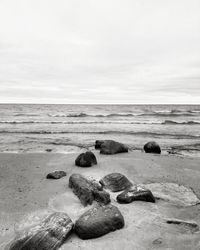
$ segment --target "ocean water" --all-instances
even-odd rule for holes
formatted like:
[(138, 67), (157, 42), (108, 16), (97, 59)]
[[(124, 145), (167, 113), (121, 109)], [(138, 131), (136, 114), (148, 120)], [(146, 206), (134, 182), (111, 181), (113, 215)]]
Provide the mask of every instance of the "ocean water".
[(128, 144), (130, 150), (141, 150), (146, 142), (153, 140), (158, 142), (162, 148), (164, 153), (171, 153), (200, 157), (200, 105), (60, 105), (22, 104), (0, 104), (0, 152), (45, 152), (43, 151), (68, 153), (83, 151), (86, 149), (91, 149), (94, 145), (95, 140), (102, 139), (113, 139)]

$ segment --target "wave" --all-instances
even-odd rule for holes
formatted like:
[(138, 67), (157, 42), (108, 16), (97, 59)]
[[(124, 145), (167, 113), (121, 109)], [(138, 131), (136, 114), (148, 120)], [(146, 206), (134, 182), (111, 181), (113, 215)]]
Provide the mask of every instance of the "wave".
[(154, 137), (167, 137), (183, 139), (183, 138), (192, 139), (200, 139), (200, 135), (195, 135), (179, 134), (161, 133), (151, 132), (141, 131), (137, 132), (127, 131), (51, 131), (47, 130), (33, 131), (17, 131), (1, 130), (0, 133), (1, 134), (5, 133), (10, 134), (116, 134), (133, 135), (147, 137), (147, 136)]
[(166, 125), (165, 124), (169, 125), (167, 124), (172, 125), (196, 125), (200, 124), (200, 122), (193, 121), (181, 122), (177, 122), (170, 120), (166, 120), (160, 124)]

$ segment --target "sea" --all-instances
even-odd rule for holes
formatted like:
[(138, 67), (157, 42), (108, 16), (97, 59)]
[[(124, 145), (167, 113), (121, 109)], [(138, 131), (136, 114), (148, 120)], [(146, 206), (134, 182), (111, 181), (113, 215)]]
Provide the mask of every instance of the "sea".
[(49, 152), (62, 153), (81, 152), (94, 147), (95, 140), (112, 139), (127, 144), (131, 152), (137, 150), (142, 151), (145, 143), (149, 141), (155, 141), (161, 146), (163, 154), (175, 154), (181, 156), (196, 157), (200, 157), (200, 105), (101, 105), (97, 105), (45, 104), (0, 104), (0, 152), (11, 152), (15, 153), (22, 152)]

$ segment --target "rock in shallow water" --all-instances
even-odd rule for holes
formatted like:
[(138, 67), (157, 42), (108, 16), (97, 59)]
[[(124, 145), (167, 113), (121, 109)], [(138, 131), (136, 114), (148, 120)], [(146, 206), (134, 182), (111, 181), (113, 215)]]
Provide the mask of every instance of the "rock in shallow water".
[(106, 205), (108, 206), (103, 206), (95, 207), (91, 209), (86, 212), (76, 221), (75, 226), (75, 231), (80, 238), (83, 239), (87, 239), (96, 238), (106, 234), (112, 231), (123, 228), (124, 226), (124, 219), (121, 213), (118, 209), (118, 208), (112, 205)]
[(142, 201), (151, 202), (155, 203), (155, 199), (151, 191), (148, 189), (139, 186), (135, 186), (133, 187), (128, 189), (123, 192), (117, 196), (117, 201), (120, 203), (130, 203), (134, 201)]
[(104, 187), (111, 190), (112, 192), (116, 192), (124, 190), (132, 186), (132, 184), (128, 179), (127, 177), (122, 174), (118, 173), (112, 173), (107, 175), (100, 180), (100, 182), (102, 185)]
[(56, 212), (47, 217), (42, 223), (38, 225), (33, 227), (27, 231), (23, 233), (20, 237), (14, 240), (9, 249), (10, 250), (57, 250), (64, 242), (67, 238), (71, 232), (73, 228), (73, 224), (71, 220), (68, 215), (64, 213)]
[(84, 206), (91, 205), (95, 199), (98, 202), (105, 204), (108, 204), (110, 201), (110, 196), (105, 190), (104, 192), (102, 186), (97, 184), (94, 180), (90, 180), (79, 174), (72, 174), (69, 179), (69, 187), (73, 189), (73, 192), (77, 195), (81, 202)]
[(50, 173), (45, 177), (48, 179), (59, 179), (65, 176), (66, 176), (66, 172), (64, 171), (55, 171), (51, 173)]
[(106, 140), (102, 141), (100, 140), (95, 142), (95, 147), (96, 149), (100, 149), (100, 153), (103, 154), (114, 154), (128, 152), (128, 147), (121, 143), (111, 140)]
[(81, 167), (91, 167), (92, 165), (96, 165), (97, 163), (97, 161), (95, 156), (91, 151), (87, 151), (87, 152), (81, 154), (77, 157), (75, 161), (75, 165)]
[(151, 141), (147, 143), (144, 145), (144, 151), (147, 153), (152, 153), (159, 154), (161, 153), (161, 149), (159, 145), (155, 142), (153, 141)]

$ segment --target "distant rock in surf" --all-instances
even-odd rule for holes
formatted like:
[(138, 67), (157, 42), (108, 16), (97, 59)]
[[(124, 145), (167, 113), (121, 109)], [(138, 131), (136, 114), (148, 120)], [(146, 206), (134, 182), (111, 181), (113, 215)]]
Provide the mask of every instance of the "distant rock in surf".
[(64, 242), (68, 237), (72, 231), (73, 227), (73, 223), (69, 217), (66, 213), (56, 212), (49, 216), (40, 224), (28, 229), (28, 230), (22, 233), (19, 238), (15, 239), (11, 245), (9, 249), (10, 250), (57, 250)]
[(47, 174), (46, 178), (49, 179), (59, 179), (67, 175), (65, 171), (55, 171), (53, 172), (52, 172), (48, 174)]
[(95, 149), (100, 149), (100, 153), (103, 154), (114, 154), (128, 152), (128, 147), (121, 143), (111, 140), (97, 140), (95, 143)]
[(75, 165), (81, 167), (91, 167), (92, 165), (96, 165), (97, 163), (96, 157), (91, 151), (87, 151), (87, 152), (81, 154), (77, 157), (75, 161)]
[(127, 177), (122, 174), (118, 173), (112, 173), (103, 177), (100, 181), (101, 185), (106, 188), (111, 190), (113, 192), (118, 192), (126, 189), (131, 187), (132, 185), (132, 184), (128, 179)]
[(83, 176), (79, 174), (72, 174), (69, 179), (69, 187), (73, 189), (73, 192), (77, 195), (81, 202), (84, 206), (90, 205), (92, 204), (94, 200), (100, 203), (107, 204), (110, 202), (110, 195), (105, 191), (103, 191), (103, 189), (101, 185), (97, 185), (97, 183), (88, 179)]
[(155, 142), (153, 141), (151, 141), (147, 143), (144, 145), (144, 151), (147, 153), (152, 153), (159, 154), (161, 153), (161, 149), (159, 145)]
[(82, 239), (90, 239), (99, 237), (104, 235), (110, 232), (123, 228), (125, 223), (124, 224), (124, 219), (121, 213), (118, 208), (112, 205), (108, 205), (106, 206), (101, 206), (92, 208), (86, 212), (76, 221), (75, 226), (75, 233)]
[(135, 186), (126, 190), (117, 196), (117, 201), (120, 203), (130, 203), (134, 201), (140, 201), (151, 202), (155, 203), (155, 199), (151, 191), (148, 189), (139, 186)]

